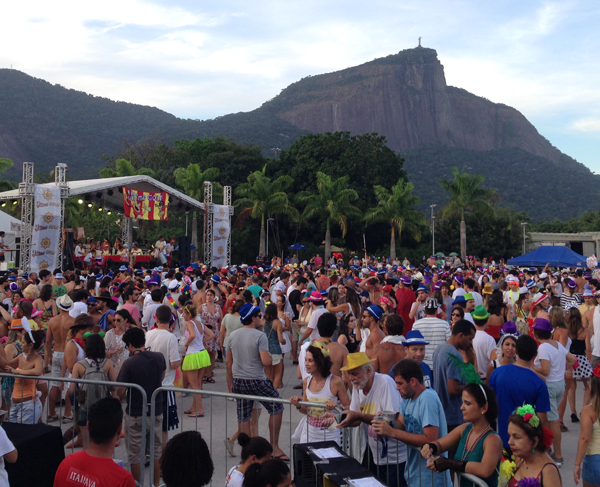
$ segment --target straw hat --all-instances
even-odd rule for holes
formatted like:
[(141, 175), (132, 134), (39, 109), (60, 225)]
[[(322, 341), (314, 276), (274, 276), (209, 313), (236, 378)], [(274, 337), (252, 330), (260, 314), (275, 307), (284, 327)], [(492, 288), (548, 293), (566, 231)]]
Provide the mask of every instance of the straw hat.
[(346, 371), (355, 369), (373, 361), (363, 352), (352, 353), (348, 354), (347, 359), (347, 365), (339, 370)]

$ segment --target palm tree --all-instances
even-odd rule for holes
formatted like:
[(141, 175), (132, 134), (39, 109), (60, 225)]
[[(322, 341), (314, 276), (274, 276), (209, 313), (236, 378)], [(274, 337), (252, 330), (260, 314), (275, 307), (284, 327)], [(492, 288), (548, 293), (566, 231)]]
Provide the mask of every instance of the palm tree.
[(362, 211), (351, 203), (358, 199), (358, 193), (353, 189), (348, 188), (349, 177), (345, 176), (334, 180), (329, 176), (321, 172), (317, 172), (317, 194), (306, 192), (300, 193), (296, 199), (301, 203), (306, 204), (303, 216), (306, 220), (319, 216), (326, 219), (325, 254), (325, 262), (328, 261), (331, 255), (331, 240), (330, 227), (332, 221), (340, 227), (342, 231), (342, 237), (345, 237), (348, 228), (347, 223), (347, 217), (351, 217), (362, 218)]
[(464, 262), (466, 255), (466, 232), (465, 213), (470, 212), (475, 213), (483, 217), (492, 215), (496, 212), (493, 206), (493, 201), (496, 197), (496, 190), (483, 188), (481, 185), (485, 179), (485, 176), (476, 173), (470, 174), (464, 171), (460, 172), (456, 167), (452, 170), (453, 176), (453, 180), (448, 181), (444, 180), (437, 180), (443, 189), (449, 193), (450, 199), (440, 213), (443, 218), (459, 215), (461, 219), (460, 230), (460, 244), (461, 258)]
[(259, 254), (265, 256), (265, 243), (266, 239), (265, 228), (265, 217), (269, 218), (274, 215), (281, 214), (287, 215), (293, 218), (297, 218), (297, 210), (291, 205), (286, 191), (291, 187), (293, 180), (289, 175), (284, 175), (274, 180), (266, 176), (266, 164), (261, 171), (255, 171), (248, 176), (247, 182), (240, 185), (235, 189), (235, 194), (241, 197), (235, 201), (235, 206), (243, 208), (238, 218), (244, 218), (248, 215), (255, 219), (261, 219), (261, 226), (259, 250)]
[(155, 172), (151, 169), (146, 168), (136, 169), (131, 162), (126, 159), (121, 158), (115, 161), (115, 169), (107, 167), (99, 171), (101, 178), (121, 177), (139, 175), (147, 175), (151, 177), (155, 177)]
[(403, 230), (406, 231), (418, 241), (421, 237), (420, 228), (418, 227), (425, 225), (426, 220), (422, 212), (413, 209), (412, 207), (420, 203), (420, 199), (414, 196), (412, 192), (414, 188), (413, 184), (401, 179), (391, 188), (391, 194), (384, 186), (374, 186), (374, 190), (379, 204), (376, 207), (368, 209), (364, 217), (366, 224), (381, 222), (390, 224), (391, 228), (390, 259), (394, 261), (396, 257), (395, 238), (395, 230), (398, 229), (398, 237), (400, 240)]
[[(185, 168), (182, 167), (175, 169), (174, 173), (176, 184), (182, 187), (185, 193), (198, 201), (203, 201), (204, 187), (204, 182), (213, 180), (219, 176), (219, 168), (208, 168), (203, 172), (198, 164), (190, 164)], [(198, 244), (197, 212), (194, 210), (192, 224), (192, 244), (194, 248), (191, 253), (192, 262), (198, 260), (197, 254)], [(205, 221), (208, 216), (207, 213), (208, 208), (205, 208)], [(222, 187), (218, 183), (213, 183), (213, 189), (215, 186)], [(205, 264), (210, 265), (210, 262)]]

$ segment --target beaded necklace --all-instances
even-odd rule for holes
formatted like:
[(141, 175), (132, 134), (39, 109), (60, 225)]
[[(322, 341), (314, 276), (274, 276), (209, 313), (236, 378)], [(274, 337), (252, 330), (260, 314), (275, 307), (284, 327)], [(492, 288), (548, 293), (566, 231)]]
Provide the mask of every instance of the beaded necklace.
[[(467, 450), (473, 428), (472, 428), (467, 436), (467, 437), (463, 450), (461, 458), (462, 461), (465, 461), (472, 452), (472, 450), (468, 450)], [(490, 427), (489, 423), (487, 426), (482, 432), (476, 439), (472, 446), (472, 449), (476, 446), (481, 439), (487, 432), (490, 428)]]

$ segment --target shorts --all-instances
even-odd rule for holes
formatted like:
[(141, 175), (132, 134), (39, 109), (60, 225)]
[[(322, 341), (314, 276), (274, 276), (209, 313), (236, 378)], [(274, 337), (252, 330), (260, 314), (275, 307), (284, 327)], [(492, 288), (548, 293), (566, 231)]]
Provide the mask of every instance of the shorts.
[(293, 321), (291, 325), (291, 338), (292, 342), (298, 342), (301, 336), (302, 336), (301, 329), (300, 325)]
[(175, 393), (172, 391), (162, 391), (163, 397), (163, 410), (162, 431), (169, 431), (177, 429), (179, 425), (179, 421), (178, 417), (176, 399)]
[[(267, 397), (275, 398), (280, 398), (279, 394), (270, 381), (266, 380), (242, 379), (233, 378), (232, 393)], [(250, 421), (252, 414), (254, 400), (245, 400), (237, 399), (237, 411), (238, 423)], [(282, 404), (264, 401), (260, 401), (270, 415), (275, 415), (283, 413), (284, 408)]]
[(272, 366), (275, 366), (282, 362), (282, 354), (270, 354), (272, 359)]
[(565, 390), (565, 381), (558, 381), (556, 382), (548, 382), (546, 383), (548, 390), (550, 402), (551, 410), (547, 413), (547, 417), (548, 421), (555, 421), (559, 420), (558, 408), (564, 394)]
[[(61, 377), (61, 373), (64, 357), (64, 352), (58, 352), (54, 351), (52, 355), (52, 359), (51, 376), (54, 377)], [(49, 384), (50, 388), (55, 387), (59, 388), (62, 387), (63, 382), (54, 381), (50, 381)]]
[(78, 407), (77, 410), (75, 421), (77, 426), (84, 427), (87, 425), (88, 419), (87, 411), (85, 411), (82, 407)]
[(585, 455), (582, 465), (582, 477), (583, 481), (588, 483), (592, 485), (600, 485), (600, 454), (594, 455)]
[[(125, 436), (127, 445), (129, 464), (141, 464), (141, 444), (142, 422), (142, 416), (133, 416), (125, 415)], [(160, 457), (162, 452), (162, 415), (155, 417), (154, 430), (154, 456), (157, 461)], [(144, 454), (149, 454), (150, 450), (150, 416), (147, 416), (146, 429), (146, 442)]]
[(10, 410), (8, 421), (12, 423), (29, 424), (37, 424), (42, 414), (42, 405), (40, 400), (29, 400), (17, 404), (13, 404)]

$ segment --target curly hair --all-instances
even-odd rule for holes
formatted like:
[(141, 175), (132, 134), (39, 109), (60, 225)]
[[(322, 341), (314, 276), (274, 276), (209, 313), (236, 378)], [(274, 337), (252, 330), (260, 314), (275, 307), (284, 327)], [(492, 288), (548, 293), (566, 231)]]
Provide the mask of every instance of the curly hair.
[(186, 431), (173, 436), (164, 449), (160, 461), (160, 465), (164, 482), (167, 487), (201, 487), (210, 483), (214, 472), (214, 466), (208, 446), (200, 433), (196, 431)]
[[(544, 431), (540, 421), (539, 426), (534, 427), (528, 422), (524, 420), (523, 416), (517, 414), (513, 414), (509, 417), (508, 422), (509, 424), (513, 424), (523, 430), (527, 436), (534, 444), (535, 450), (542, 453), (547, 451), (547, 447), (543, 440), (544, 436)], [(536, 446), (535, 442), (536, 438), (538, 441)]]
[(310, 345), (306, 351), (312, 354), (315, 365), (321, 376), (325, 378), (329, 376), (332, 365), (331, 359), (329, 357), (325, 357), (321, 349), (317, 347)]

